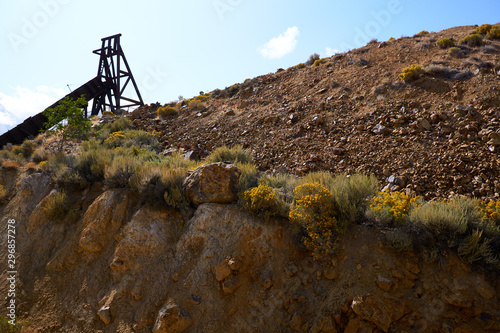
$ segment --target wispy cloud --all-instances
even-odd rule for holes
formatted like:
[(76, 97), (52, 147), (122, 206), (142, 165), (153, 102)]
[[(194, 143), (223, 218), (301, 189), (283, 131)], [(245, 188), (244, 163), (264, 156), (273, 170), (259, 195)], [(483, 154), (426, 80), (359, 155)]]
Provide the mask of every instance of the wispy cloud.
[(10, 95), (0, 92), (0, 134), (1, 134), (14, 127), (29, 117), (41, 112), (66, 94), (64, 89), (55, 88), (44, 86), (39, 86), (33, 90), (21, 87), (16, 87), (14, 94)]
[(278, 36), (273, 38), (263, 46), (259, 48), (259, 51), (263, 57), (271, 59), (277, 59), (281, 58), (290, 53), (293, 52), (297, 44), (297, 38), (300, 34), (298, 27), (294, 26), (289, 28), (283, 33)]
[(325, 53), (327, 57), (328, 57), (336, 54), (340, 52), (340, 50), (338, 49), (327, 47), (326, 46)]

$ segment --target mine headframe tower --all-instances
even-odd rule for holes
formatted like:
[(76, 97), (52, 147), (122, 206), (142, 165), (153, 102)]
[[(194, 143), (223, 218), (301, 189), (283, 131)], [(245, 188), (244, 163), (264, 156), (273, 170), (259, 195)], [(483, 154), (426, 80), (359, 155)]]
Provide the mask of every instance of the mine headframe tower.
[[(117, 34), (109, 37), (102, 38), (102, 47), (92, 52), (100, 56), (97, 78), (107, 87), (102, 93), (94, 97), (91, 114), (96, 115), (107, 109), (113, 112), (121, 108), (140, 106), (144, 105), (142, 98), (123, 51), (120, 44), (120, 40), (121, 34)], [(131, 82), (137, 96), (137, 100), (123, 95), (125, 90)]]

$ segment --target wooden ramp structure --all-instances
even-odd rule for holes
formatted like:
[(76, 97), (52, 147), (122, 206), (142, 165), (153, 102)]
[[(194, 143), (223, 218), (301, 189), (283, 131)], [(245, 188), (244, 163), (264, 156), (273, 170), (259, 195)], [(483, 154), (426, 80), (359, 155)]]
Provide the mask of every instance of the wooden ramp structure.
[[(93, 100), (91, 112), (91, 115), (97, 115), (106, 110), (114, 112), (119, 109), (145, 105), (144, 104), (137, 85), (127, 61), (120, 43), (121, 34), (106, 37), (101, 39), (102, 43), (101, 48), (92, 52), (100, 56), (97, 76), (65, 96), (74, 100), (83, 95), (88, 102)], [(22, 123), (0, 136), (0, 148), (9, 143), (16, 144), (20, 144), (25, 140), (31, 137), (38, 135), (43, 128), (47, 118), (41, 112), (36, 115), (28, 118)], [(130, 84), (135, 91), (136, 97), (129, 97), (125, 96), (125, 90)], [(47, 108), (52, 108), (58, 105), (62, 99), (56, 102)], [(89, 110), (85, 109), (86, 117)]]

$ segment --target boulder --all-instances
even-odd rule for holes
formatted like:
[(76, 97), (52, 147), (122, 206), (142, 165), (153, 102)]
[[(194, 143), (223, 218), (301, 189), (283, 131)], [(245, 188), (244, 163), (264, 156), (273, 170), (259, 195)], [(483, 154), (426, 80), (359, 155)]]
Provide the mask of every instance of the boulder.
[(159, 312), (152, 333), (180, 333), (185, 331), (192, 323), (192, 318), (188, 312), (177, 305), (171, 302), (169, 302), (166, 306), (162, 308)]
[(237, 200), (237, 187), (241, 171), (235, 165), (225, 162), (219, 162), (217, 163), (203, 165), (199, 167), (185, 180), (184, 185), (187, 197), (193, 204), (198, 205), (205, 203), (220, 203), (224, 204), (231, 203)]

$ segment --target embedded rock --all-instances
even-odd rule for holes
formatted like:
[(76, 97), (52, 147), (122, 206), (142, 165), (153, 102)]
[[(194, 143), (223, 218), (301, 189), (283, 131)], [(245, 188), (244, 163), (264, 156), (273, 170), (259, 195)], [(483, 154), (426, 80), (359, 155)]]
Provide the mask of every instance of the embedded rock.
[(203, 203), (231, 203), (237, 200), (237, 187), (241, 171), (235, 165), (224, 162), (203, 165), (199, 167), (185, 180), (184, 185), (188, 199), (195, 205), (199, 205)]

